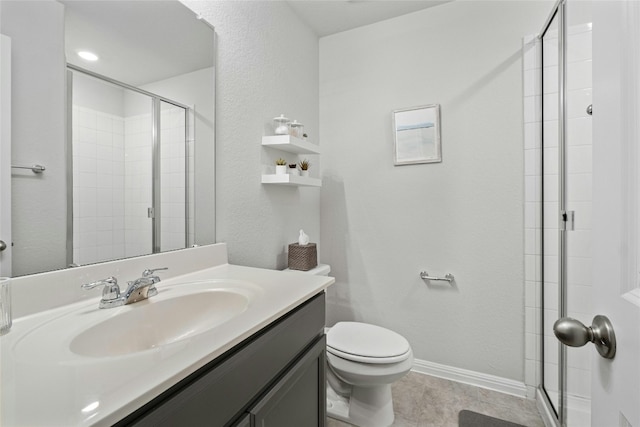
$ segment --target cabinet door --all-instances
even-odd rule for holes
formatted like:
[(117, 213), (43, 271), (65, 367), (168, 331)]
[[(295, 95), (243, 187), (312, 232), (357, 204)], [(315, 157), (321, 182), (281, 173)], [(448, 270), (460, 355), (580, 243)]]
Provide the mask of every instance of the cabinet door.
[(315, 426), (324, 427), (326, 414), (325, 355), (326, 339), (323, 335), (269, 391), (250, 411), (252, 419), (251, 427), (311, 427)]
[[(320, 294), (253, 336), (227, 354), (203, 368), (133, 414), (116, 424), (116, 427), (133, 426), (139, 427), (178, 426), (222, 426), (239, 417), (273, 384), (286, 373), (295, 360), (306, 357), (306, 351), (314, 345), (325, 324), (325, 294)], [(307, 427), (303, 423), (295, 427)]]
[(247, 413), (237, 424), (236, 424), (232, 427), (251, 427), (251, 414)]

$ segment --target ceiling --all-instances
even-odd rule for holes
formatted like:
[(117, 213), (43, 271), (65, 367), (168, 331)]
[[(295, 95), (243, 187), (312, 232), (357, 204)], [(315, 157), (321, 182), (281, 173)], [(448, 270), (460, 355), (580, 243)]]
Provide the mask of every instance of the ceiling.
[(453, 0), (325, 0), (321, 1), (311, 0), (288, 0), (287, 2), (301, 19), (314, 30), (317, 35), (321, 37), (363, 26), (446, 3)]
[[(177, 1), (94, 1), (58, 0), (65, 5), (66, 49), (67, 61), (78, 66), (135, 86), (164, 79), (213, 65), (213, 40), (211, 28), (195, 19), (195, 13)], [(293, 10), (320, 37), (348, 30), (442, 4), (451, 0), (286, 0)], [(100, 56), (100, 60), (94, 63), (87, 62), (77, 57), (77, 50), (92, 50)]]
[[(213, 32), (209, 26), (196, 19), (195, 13), (177, 1), (92, 1), (60, 0), (65, 6), (65, 49), (68, 62), (111, 78), (135, 86), (140, 86), (146, 83), (158, 81), (197, 70), (213, 66), (214, 61)], [(90, 50), (100, 57), (99, 61), (93, 62), (84, 61), (77, 56), (78, 50)]]

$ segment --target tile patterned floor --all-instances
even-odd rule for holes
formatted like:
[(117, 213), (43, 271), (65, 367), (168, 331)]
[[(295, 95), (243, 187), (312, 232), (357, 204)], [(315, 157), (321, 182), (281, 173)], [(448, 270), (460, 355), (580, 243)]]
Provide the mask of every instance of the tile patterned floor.
[[(411, 372), (392, 386), (395, 417), (394, 427), (458, 427), (458, 411), (465, 409), (513, 422), (521, 424), (527, 427), (544, 427), (544, 423), (538, 414), (534, 401), (422, 374)], [(350, 427), (350, 425), (327, 417), (327, 427)]]

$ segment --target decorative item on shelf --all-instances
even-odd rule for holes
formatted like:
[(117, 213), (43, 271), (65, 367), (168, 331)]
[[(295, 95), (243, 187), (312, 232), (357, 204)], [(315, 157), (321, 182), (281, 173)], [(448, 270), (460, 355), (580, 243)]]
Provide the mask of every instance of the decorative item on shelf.
[(303, 138), (304, 130), (304, 125), (296, 120), (294, 120), (290, 125), (290, 135), (297, 138)]
[(288, 261), (288, 265), (291, 270), (296, 270), (307, 271), (313, 269), (318, 265), (317, 260), (317, 248), (315, 243), (309, 243), (309, 236), (305, 234), (301, 228), (299, 238), (297, 243), (293, 243), (289, 245)]
[(281, 158), (279, 158), (276, 162), (276, 174), (278, 175), (287, 174), (287, 161)]
[(307, 159), (303, 159), (299, 164), (301, 170), (300, 174), (304, 177), (308, 177), (309, 175), (309, 169), (310, 163)]
[(274, 126), (274, 133), (277, 135), (288, 135), (290, 131), (289, 124), (290, 126), (290, 120), (283, 115), (285, 114), (281, 114), (279, 117), (275, 117), (273, 120)]
[(308, 137), (309, 136), (305, 133), (304, 134), (303, 132), (302, 137), (305, 141)]
[(296, 176), (300, 174), (298, 169), (297, 168), (297, 164), (293, 163), (295, 164), (290, 164), (288, 165), (289, 167), (288, 171), (290, 175), (296, 175)]

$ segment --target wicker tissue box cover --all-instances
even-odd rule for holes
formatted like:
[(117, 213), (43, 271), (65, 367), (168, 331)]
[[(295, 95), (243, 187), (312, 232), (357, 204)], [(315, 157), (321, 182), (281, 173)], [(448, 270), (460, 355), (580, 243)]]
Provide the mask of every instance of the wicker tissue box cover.
[(297, 243), (289, 244), (288, 261), (289, 269), (307, 271), (317, 267), (317, 251), (315, 243), (310, 243), (306, 245), (301, 245)]

